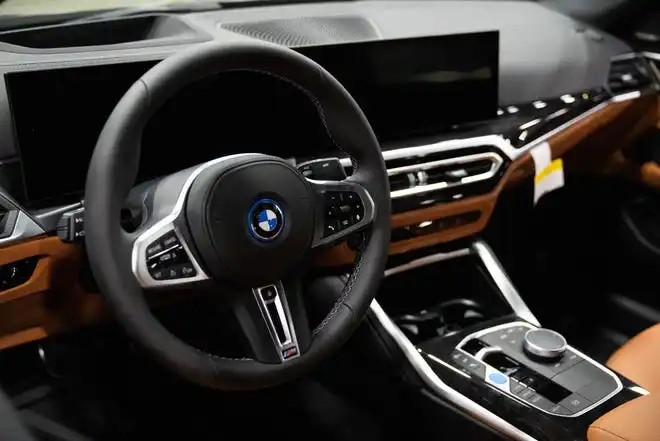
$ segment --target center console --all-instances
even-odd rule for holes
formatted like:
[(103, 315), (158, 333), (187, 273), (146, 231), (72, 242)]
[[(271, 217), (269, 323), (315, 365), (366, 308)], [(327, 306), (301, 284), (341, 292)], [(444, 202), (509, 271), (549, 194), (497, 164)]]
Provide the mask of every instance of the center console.
[[(438, 274), (448, 271), (455, 277), (455, 268), (474, 268), (465, 276), (470, 285), (460, 282), (463, 310), (460, 320), (448, 318), (447, 307), (434, 307), (431, 294), (423, 304), (413, 302), (400, 306), (407, 301), (391, 302), (387, 292), (372, 303), (371, 311), (379, 324), (394, 342), (421, 381), (425, 390), (446, 407), (452, 408), (506, 439), (567, 441), (586, 440), (589, 426), (606, 413), (635, 398), (649, 394), (644, 389), (614, 372), (570, 345), (562, 335), (552, 330), (543, 328), (515, 288), (493, 252), (484, 241), (477, 241), (460, 250), (420, 257), (389, 269), (386, 275), (392, 278), (392, 284), (385, 282), (385, 287), (407, 283), (393, 279), (409, 272), (412, 279), (421, 279), (420, 271)], [(479, 288), (474, 279), (483, 278), (486, 283), (485, 288)], [(448, 303), (446, 288), (441, 303), (455, 305), (456, 301)]]

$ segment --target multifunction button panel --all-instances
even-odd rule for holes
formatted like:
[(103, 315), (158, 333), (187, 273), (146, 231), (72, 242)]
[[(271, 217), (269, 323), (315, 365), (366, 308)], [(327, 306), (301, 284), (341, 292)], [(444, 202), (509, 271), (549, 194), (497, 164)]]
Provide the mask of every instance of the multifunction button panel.
[(169, 280), (195, 277), (197, 272), (184, 248), (181, 244), (175, 232), (170, 231), (148, 245), (145, 251), (147, 262), (147, 269), (152, 278), (156, 280)]
[(325, 215), (324, 238), (337, 233), (358, 223), (364, 219), (365, 213), (363, 202), (358, 194), (352, 191), (327, 191), (324, 193), (325, 203)]
[(523, 346), (526, 333), (537, 328), (523, 322), (517, 322), (495, 327), (475, 333), (465, 338), (451, 355), (452, 361), (463, 370), (482, 380), (506, 394), (546, 413), (563, 417), (575, 417), (583, 414), (610, 398), (622, 389), (622, 385), (618, 377), (606, 368), (590, 359), (568, 345), (562, 355), (552, 360), (536, 358), (526, 353)]

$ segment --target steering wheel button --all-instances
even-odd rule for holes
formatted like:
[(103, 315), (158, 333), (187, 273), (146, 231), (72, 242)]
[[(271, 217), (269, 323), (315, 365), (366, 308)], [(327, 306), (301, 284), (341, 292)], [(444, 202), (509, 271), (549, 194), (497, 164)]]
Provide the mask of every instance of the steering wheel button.
[(156, 280), (163, 280), (165, 277), (165, 270), (163, 269), (158, 268), (151, 271), (150, 272), (151, 276)]
[(164, 270), (167, 279), (175, 279), (180, 277), (181, 276), (181, 272), (179, 268), (177, 267), (171, 267)]
[(337, 220), (327, 220), (326, 223), (324, 231), (324, 237), (326, 237), (336, 233), (340, 231), (339, 225), (339, 221)]
[(275, 286), (274, 285), (270, 285), (260, 289), (261, 296), (264, 301), (265, 302), (272, 301), (277, 295), (277, 290)]
[(348, 228), (349, 227), (354, 224), (353, 218), (350, 216), (346, 216), (339, 220), (340, 229)]
[(163, 266), (167, 266), (172, 265), (175, 261), (177, 256), (175, 252), (171, 251), (172, 252), (167, 252), (162, 254), (157, 257), (157, 261), (159, 265)]
[(162, 244), (160, 241), (156, 241), (150, 245), (146, 248), (146, 254), (147, 258), (149, 258), (157, 254), (162, 251), (164, 249)]
[(327, 204), (332, 205), (337, 205), (341, 203), (341, 196), (339, 192), (333, 191), (329, 191), (325, 193), (325, 199)]
[(166, 249), (179, 244), (178, 238), (174, 232), (171, 232), (163, 236), (161, 240), (164, 247)]
[(180, 272), (182, 277), (192, 277), (196, 276), (197, 273), (193, 265), (189, 263), (180, 266)]

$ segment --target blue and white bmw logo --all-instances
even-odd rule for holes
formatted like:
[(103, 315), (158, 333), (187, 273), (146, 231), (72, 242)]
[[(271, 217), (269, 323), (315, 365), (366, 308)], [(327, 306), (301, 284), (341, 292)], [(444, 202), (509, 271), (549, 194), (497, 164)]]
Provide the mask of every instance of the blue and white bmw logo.
[(284, 215), (278, 203), (271, 199), (264, 198), (257, 201), (253, 204), (249, 211), (247, 220), (248, 224), (248, 229), (254, 238), (261, 241), (270, 241), (275, 239), (281, 232), (284, 226)]

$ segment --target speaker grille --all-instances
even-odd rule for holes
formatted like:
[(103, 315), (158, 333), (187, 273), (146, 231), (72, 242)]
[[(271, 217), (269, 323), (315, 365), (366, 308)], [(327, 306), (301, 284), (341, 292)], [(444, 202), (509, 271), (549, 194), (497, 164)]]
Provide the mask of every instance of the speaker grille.
[(238, 23), (221, 23), (220, 27), (227, 30), (253, 38), (291, 47), (323, 44), (327, 44), (378, 39), (380, 34), (372, 22), (362, 17), (356, 16), (338, 16), (336, 17), (305, 17), (254, 22)]

